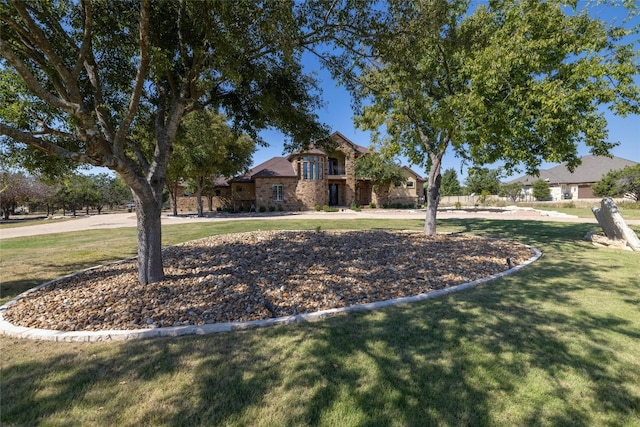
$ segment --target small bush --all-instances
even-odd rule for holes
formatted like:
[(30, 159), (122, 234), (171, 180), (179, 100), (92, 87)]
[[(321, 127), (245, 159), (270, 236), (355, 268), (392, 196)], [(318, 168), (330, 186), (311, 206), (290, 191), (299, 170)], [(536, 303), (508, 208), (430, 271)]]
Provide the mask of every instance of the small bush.
[(361, 211), (361, 208), (354, 202), (352, 202), (350, 206), (350, 209), (354, 211), (359, 212)]
[(640, 208), (640, 201), (636, 202), (628, 201), (622, 201), (616, 204), (621, 209), (632, 209), (639, 210)]
[(282, 205), (278, 205), (278, 210), (279, 212), (283, 212), (284, 211), (284, 207)]
[(269, 212), (274, 212), (276, 208), (274, 207), (276, 206), (269, 206)]
[(266, 210), (265, 206), (260, 206), (259, 208), (259, 212), (264, 213)]
[(455, 209), (459, 209), (458, 210), (462, 208), (462, 205), (460, 201), (457, 201), (455, 204)]
[(319, 205), (315, 205), (315, 210), (318, 211), (322, 210), (322, 207)]
[(322, 208), (323, 211), (326, 212), (337, 212), (338, 210), (337, 208), (333, 208), (327, 205), (324, 205)]
[(370, 208), (374, 209), (376, 208), (376, 204), (373, 202), (372, 201), (369, 205)]

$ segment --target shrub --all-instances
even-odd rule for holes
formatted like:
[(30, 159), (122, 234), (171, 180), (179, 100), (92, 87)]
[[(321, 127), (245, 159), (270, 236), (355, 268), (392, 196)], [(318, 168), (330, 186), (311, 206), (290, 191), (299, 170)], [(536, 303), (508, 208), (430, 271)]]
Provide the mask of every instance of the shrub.
[(319, 205), (315, 205), (315, 210), (318, 211), (322, 210), (322, 207)]
[(350, 209), (357, 212), (361, 211), (361, 209), (358, 205), (357, 206), (355, 202), (352, 202), (350, 206)]
[(461, 202), (459, 201), (458, 200), (455, 204), (455, 209), (459, 209), (458, 210), (462, 208)]
[(269, 206), (269, 210), (270, 212), (274, 212), (275, 210), (275, 206)]
[(369, 205), (370, 208), (374, 209), (376, 208), (376, 204), (373, 202), (372, 201)]
[(278, 210), (279, 212), (283, 212), (284, 211), (284, 207), (282, 205), (278, 205)]
[(259, 208), (259, 212), (263, 213), (263, 212), (267, 211), (266, 210), (265, 206), (260, 206)]
[(338, 210), (337, 208), (333, 208), (327, 205), (324, 205), (322, 208), (323, 211), (326, 212), (337, 212)]

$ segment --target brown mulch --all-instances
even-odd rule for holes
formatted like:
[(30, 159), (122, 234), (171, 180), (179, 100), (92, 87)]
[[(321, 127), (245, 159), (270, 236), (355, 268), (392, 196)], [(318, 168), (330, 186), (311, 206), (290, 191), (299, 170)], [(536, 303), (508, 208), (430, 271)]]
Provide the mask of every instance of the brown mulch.
[(507, 270), (507, 257), (514, 267), (535, 255), (531, 249), (519, 243), (461, 235), (426, 236), (421, 232), (375, 231), (263, 231), (215, 236), (168, 248), (164, 250), (165, 281), (142, 286), (137, 280), (137, 265), (135, 260), (99, 267), (56, 282), (28, 294), (9, 307), (4, 314), (5, 320), (20, 326), (65, 331), (134, 329), (254, 320), (311, 312), (420, 294), (480, 279)]

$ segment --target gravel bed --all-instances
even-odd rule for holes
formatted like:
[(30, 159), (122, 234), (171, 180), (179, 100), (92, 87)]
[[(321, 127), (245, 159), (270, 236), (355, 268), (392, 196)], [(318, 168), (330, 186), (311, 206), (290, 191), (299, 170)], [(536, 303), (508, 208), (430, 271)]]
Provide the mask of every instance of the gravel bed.
[(426, 236), (421, 232), (375, 231), (265, 231), (214, 236), (167, 248), (164, 252), (165, 281), (141, 286), (137, 281), (136, 260), (99, 267), (41, 288), (22, 297), (5, 311), (4, 318), (15, 325), (62, 331), (84, 331), (151, 328), (254, 320), (297, 314), (415, 295), (476, 280), (508, 269), (507, 257), (513, 267), (531, 258), (535, 252), (520, 243), (461, 235)]

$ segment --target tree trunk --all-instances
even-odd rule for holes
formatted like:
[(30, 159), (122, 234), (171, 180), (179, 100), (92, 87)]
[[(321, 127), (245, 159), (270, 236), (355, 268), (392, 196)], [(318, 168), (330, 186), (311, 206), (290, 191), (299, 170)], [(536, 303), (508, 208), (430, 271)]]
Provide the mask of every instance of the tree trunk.
[(426, 235), (436, 235), (436, 223), (437, 211), (439, 200), (441, 181), (441, 162), (444, 152), (440, 152), (431, 156), (432, 163), (429, 174), (427, 192), (427, 205), (424, 231)]
[(173, 185), (167, 185), (167, 188), (169, 192), (171, 198), (172, 204), (172, 212), (173, 216), (178, 216), (177, 203), (177, 198), (178, 186), (177, 182)]
[(426, 235), (436, 235), (436, 223), (437, 211), (439, 200), (439, 193), (441, 181), (441, 177), (440, 172), (433, 178), (434, 173), (433, 168), (429, 175), (429, 181), (427, 193), (427, 206), (424, 230)]
[(164, 275), (162, 258), (161, 219), (161, 202), (153, 198), (146, 200), (136, 195), (135, 199), (136, 203), (137, 232), (138, 242), (138, 269), (139, 283), (146, 284), (157, 282), (164, 279)]
[(198, 177), (197, 179), (196, 177), (197, 190), (196, 194), (197, 208), (197, 215), (198, 217), (202, 217), (204, 216), (203, 211), (203, 206), (202, 195), (204, 184), (204, 177)]

